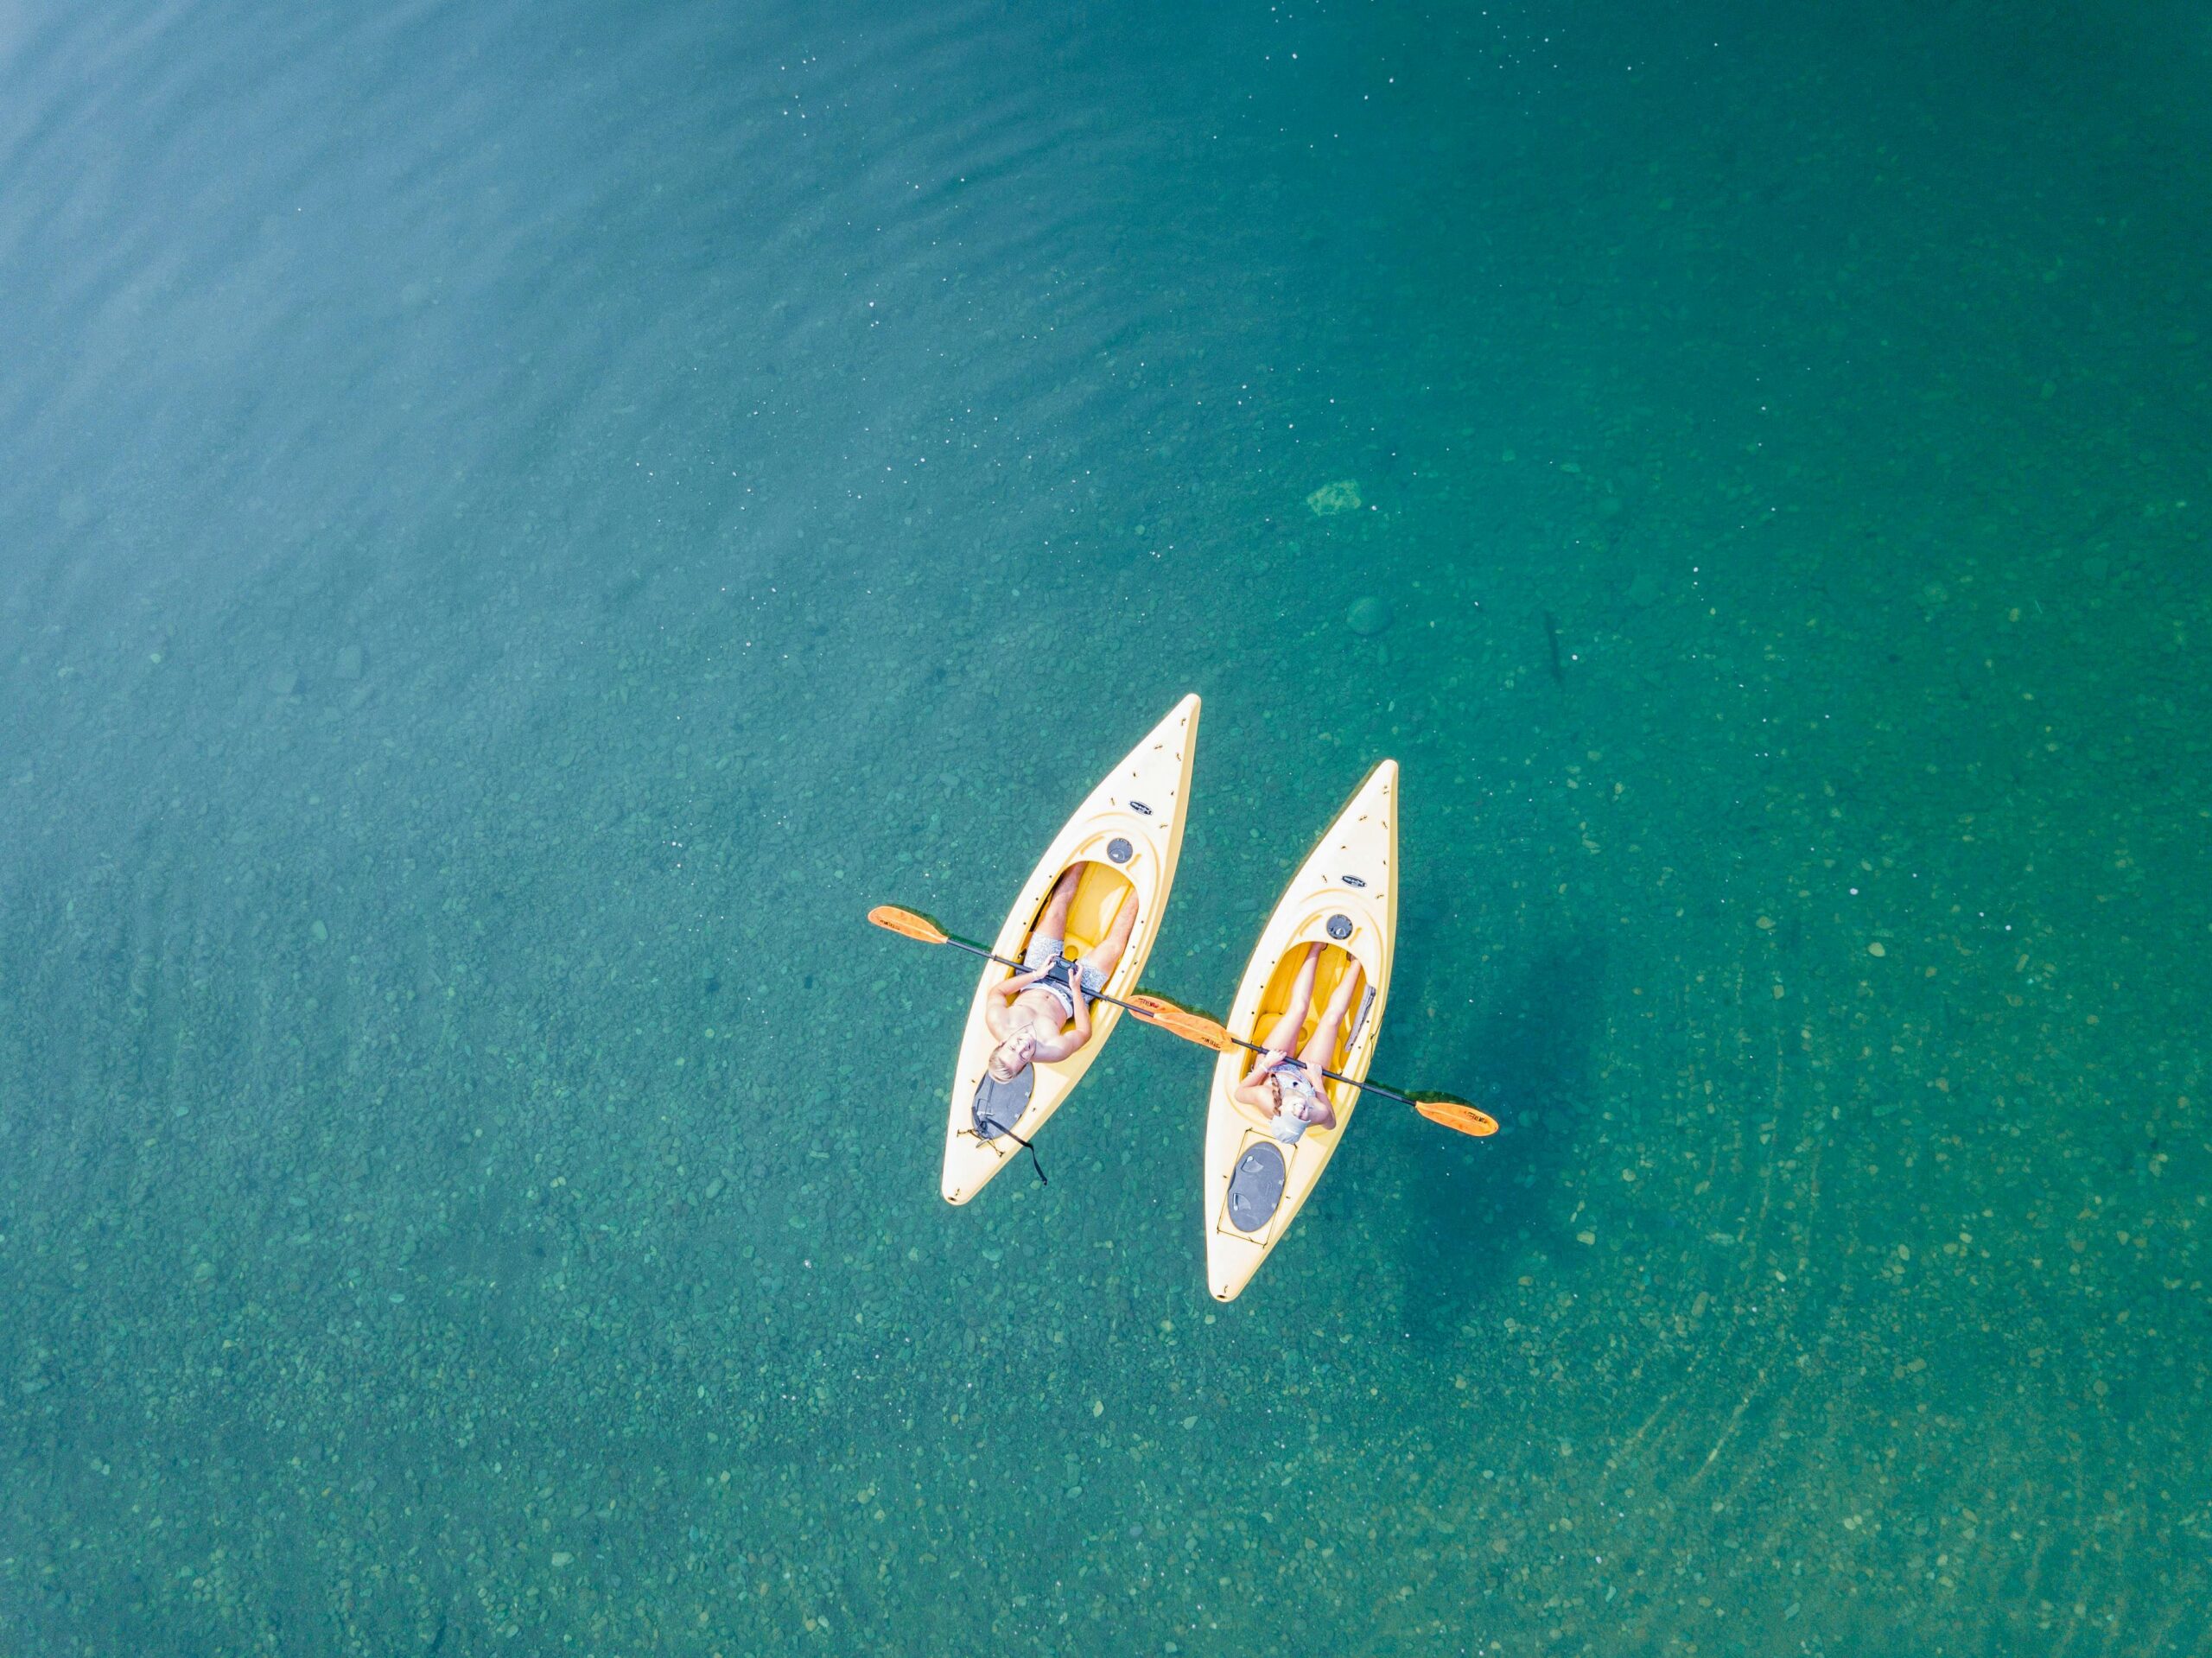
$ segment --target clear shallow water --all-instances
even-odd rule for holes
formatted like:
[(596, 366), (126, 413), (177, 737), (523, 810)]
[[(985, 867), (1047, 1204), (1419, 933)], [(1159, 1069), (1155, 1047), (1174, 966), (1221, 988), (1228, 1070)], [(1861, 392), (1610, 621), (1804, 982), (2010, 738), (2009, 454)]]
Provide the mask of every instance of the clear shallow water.
[[(12, 1651), (2202, 1651), (2207, 1644), (2205, 948), (2206, 35), (2190, 16), (1854, 10), (1808, 27), (1715, 10), (1657, 21), (1529, 9), (1444, 21), (1402, 9), (808, 16), (757, 9), (420, 8), (373, 20), (239, 5), (2, 18), (0, 556), (0, 1635)], [(1377, 1074), (1481, 1098), (1510, 1129), (1482, 1147), (1376, 1109), (1249, 1293), (1216, 1310), (1198, 1271), (1199, 1056), (1128, 1030), (1043, 1140), (1051, 1186), (1009, 1173), (963, 1211), (936, 1198), (943, 1102), (969, 971), (859, 923), (890, 899), (987, 932), (1052, 827), (1133, 737), (1187, 689), (1205, 696), (1193, 827), (1154, 984), (1218, 1007), (1282, 874), (1374, 758), (1406, 766), (1402, 951)], [(1362, 510), (1317, 517), (1308, 495), (1346, 479)]]

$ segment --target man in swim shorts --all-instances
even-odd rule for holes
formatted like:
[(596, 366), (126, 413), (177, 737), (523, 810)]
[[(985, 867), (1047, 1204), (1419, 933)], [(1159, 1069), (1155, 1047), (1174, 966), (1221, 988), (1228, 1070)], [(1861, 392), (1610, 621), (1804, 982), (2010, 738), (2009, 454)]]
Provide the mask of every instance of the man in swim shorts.
[(1061, 1060), (1083, 1049), (1093, 1034), (1087, 1000), (1101, 991), (1123, 954), (1137, 918), (1134, 891), (1125, 894), (1105, 937), (1078, 961), (1065, 959), (1066, 920), (1082, 877), (1082, 864), (1071, 866), (1059, 878), (1024, 952), (1024, 970), (994, 986), (985, 1019), (993, 1034), (1001, 1039), (986, 1064), (989, 1076), (1001, 1083), (1010, 1082), (1032, 1063)]

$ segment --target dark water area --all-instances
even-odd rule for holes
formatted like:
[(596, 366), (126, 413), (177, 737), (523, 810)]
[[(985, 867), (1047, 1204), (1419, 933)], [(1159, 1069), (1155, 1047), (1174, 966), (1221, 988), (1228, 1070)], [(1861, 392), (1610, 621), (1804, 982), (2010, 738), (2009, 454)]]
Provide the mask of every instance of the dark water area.
[[(2212, 1159), (2205, 985), (2212, 707), (2212, 29), (2201, 8), (1147, 6), (52, 5), (0, 9), (0, 1649), (10, 1653), (2195, 1654), (2212, 1651)], [(988, 936), (1050, 835), (1107, 767), (1187, 690), (1205, 697), (1189, 833), (1149, 983), (1220, 1009), (1286, 874), (1376, 760), (1403, 766), (1398, 963), (1375, 1074), (1471, 1096), (1506, 1126), (1479, 1143), (1370, 1104), (1290, 1235), (1235, 1303), (1206, 1295), (1198, 1182), (1208, 1058), (1128, 1023), (1039, 1140), (1051, 1184), (1015, 1167), (959, 1210), (937, 1195), (946, 1098), (973, 963), (867, 927), (887, 900)]]

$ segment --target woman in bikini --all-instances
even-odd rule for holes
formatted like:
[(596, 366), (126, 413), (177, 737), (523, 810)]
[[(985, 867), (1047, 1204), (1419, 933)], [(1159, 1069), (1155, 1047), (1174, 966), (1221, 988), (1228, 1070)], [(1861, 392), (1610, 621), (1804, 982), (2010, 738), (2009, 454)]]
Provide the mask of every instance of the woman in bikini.
[(1087, 1000), (1102, 990), (1123, 954), (1137, 919), (1135, 892), (1126, 893), (1104, 937), (1083, 956), (1071, 963), (1064, 957), (1067, 918), (1082, 877), (1081, 863), (1063, 871), (1033, 931), (1023, 957), (1025, 970), (995, 985), (985, 1019), (993, 1034), (1001, 1039), (986, 1064), (990, 1077), (1002, 1083), (1011, 1082), (1031, 1064), (1065, 1059), (1085, 1045), (1093, 1033)]
[(1324, 944), (1318, 941), (1310, 943), (1292, 988), (1289, 1004), (1268, 1035), (1260, 1063), (1230, 1091), (1235, 1101), (1264, 1117), (1269, 1132), (1280, 1141), (1294, 1144), (1311, 1126), (1333, 1129), (1338, 1121), (1323, 1087), (1322, 1072), (1333, 1059), (1345, 1020), (1357, 994), (1363, 974), (1357, 962), (1339, 979), (1311, 1038), (1294, 1057), (1292, 1049), (1313, 1006), (1315, 978)]

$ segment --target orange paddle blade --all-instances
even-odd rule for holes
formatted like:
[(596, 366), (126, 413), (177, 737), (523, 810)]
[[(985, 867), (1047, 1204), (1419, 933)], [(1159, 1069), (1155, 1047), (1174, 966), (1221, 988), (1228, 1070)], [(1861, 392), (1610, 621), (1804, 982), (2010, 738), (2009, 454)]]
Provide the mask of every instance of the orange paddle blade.
[(1235, 1045), (1227, 1031), (1216, 1021), (1183, 1009), (1160, 997), (1139, 993), (1128, 997), (1126, 1005), (1130, 1012), (1147, 1023), (1217, 1051), (1225, 1051)]
[(1414, 1102), (1417, 1112), (1425, 1118), (1460, 1133), (1477, 1137), (1484, 1137), (1497, 1134), (1499, 1126), (1496, 1120), (1471, 1106), (1462, 1102), (1418, 1100)]
[(948, 942), (948, 935), (935, 924), (916, 912), (888, 905), (874, 907), (867, 917), (872, 924), (917, 941), (932, 944), (941, 944)]

